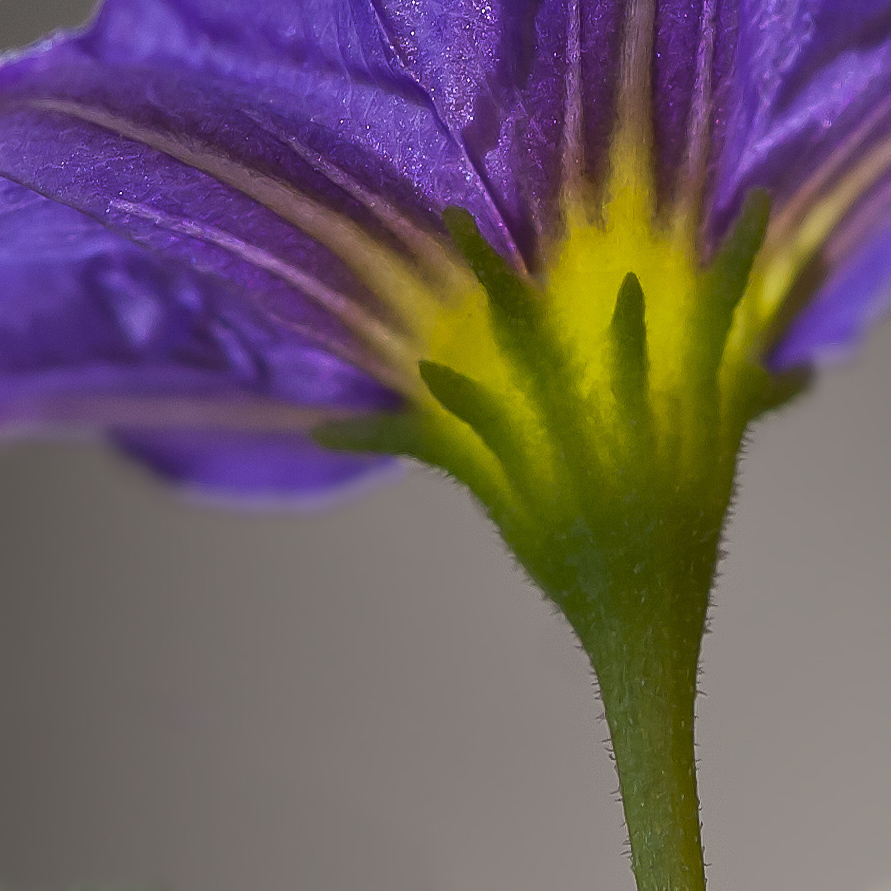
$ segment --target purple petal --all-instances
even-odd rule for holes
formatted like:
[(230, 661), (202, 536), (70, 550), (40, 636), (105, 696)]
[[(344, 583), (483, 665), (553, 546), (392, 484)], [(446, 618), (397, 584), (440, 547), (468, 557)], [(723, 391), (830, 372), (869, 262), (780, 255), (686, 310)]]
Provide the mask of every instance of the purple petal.
[[(448, 203), (468, 207), (498, 248), (533, 267), (539, 264), (542, 243), (557, 233), (560, 192), (575, 160), (591, 178), (602, 179), (614, 121), (626, 0), (457, 0), (446, 5), (428, 0), (320, 0), (296, 4), (232, 2), (222, 6), (209, 0), (109, 0), (82, 46), (105, 65), (149, 74), (152, 85), (164, 70), (179, 69), (176, 87), (154, 103), (170, 110), (197, 105), (208, 85), (223, 83), (224, 109), (206, 100), (201, 114), (208, 119), (227, 118), (226, 133), (212, 134), (231, 151), (244, 141), (235, 111), (244, 110), (283, 141), (292, 140), (338, 162), (371, 191), (439, 212)], [(665, 0), (656, 10), (654, 110), (661, 190), (669, 194), (684, 155), (691, 113), (698, 72), (716, 65), (735, 7), (719, 0)], [(145, 98), (130, 94), (114, 104), (140, 119)], [(189, 96), (184, 77), (202, 81), (197, 95)], [(281, 174), (293, 182), (294, 170), (282, 169)], [(710, 28), (719, 40), (703, 39)]]
[(891, 2), (887, 0), (859, 0), (854, 6), (829, 0), (742, 0), (735, 68), (728, 85), (724, 105), (728, 121), (715, 187), (716, 225), (720, 229), (736, 211), (745, 193), (754, 186), (768, 187), (774, 195), (775, 209), (781, 207), (824, 161), (844, 147), (868, 121), (871, 131), (864, 139), (888, 138), (891, 121)]
[[(261, 69), (256, 45), (242, 57), (194, 29), (204, 21), (182, 21), (180, 31), (164, 16), (174, 5), (111, 3), (85, 37), (62, 41), (8, 63), (0, 72), (0, 174), (86, 214), (156, 253), (214, 275), (245, 295), (261, 313), (392, 385), (399, 375), (364, 338), (369, 328), (389, 326), (388, 289), (370, 290), (355, 270), (386, 270), (386, 263), (344, 263), (335, 247), (288, 212), (310, 203), (310, 212), (353, 221), (384, 248), (414, 262), (411, 252), (382, 217), (380, 208), (389, 204), (407, 229), (421, 221), (430, 230), (442, 227), (437, 213), (448, 199), (476, 208), (494, 240), (502, 239), (502, 223), (471, 185), (456, 148), (414, 84), (365, 74), (363, 79), (305, 58), (304, 43), (294, 44), (295, 65), (284, 64), (265, 84), (249, 82)], [(137, 35), (132, 59), (120, 41), (128, 34)], [(150, 41), (151, 26), (171, 39), (167, 44)], [(217, 30), (228, 23), (207, 18)], [(181, 58), (168, 55), (185, 47)]]
[[(107, 0), (90, 32), (8, 64), (0, 74), (0, 125), (12, 135), (0, 172), (91, 213), (120, 186), (129, 204), (149, 204), (133, 186), (158, 181), (155, 197), (169, 194), (170, 179), (181, 180), (179, 204), (197, 212), (186, 197), (212, 192), (203, 203), (218, 221), (224, 203), (244, 203), (244, 196), (220, 195), (194, 170), (187, 174), (146, 146), (133, 145), (120, 130), (98, 137), (84, 121), (62, 120), (38, 100), (62, 100), (133, 124), (178, 142), (211, 146), (246, 171), (261, 170), (347, 214), (384, 239), (379, 220), (306, 161), (318, 157), (331, 163), (372, 200), (381, 195), (415, 222), (436, 229), (442, 207), (455, 203), (472, 211), (489, 240), (517, 262), (535, 268), (559, 229), (559, 197), (577, 164), (590, 179), (602, 180), (615, 119), (626, 0), (458, 0), (447, 5), (429, 0), (318, 0), (298, 3), (195, 0)], [(665, 0), (656, 8), (653, 106), (660, 190), (668, 197), (686, 151), (690, 119), (708, 110), (694, 101), (703, 78), (717, 79), (735, 7), (726, 0)], [(82, 184), (83, 196), (53, 181), (46, 168), (60, 159), (22, 166), (23, 132), (31, 137), (28, 146), (42, 145), (41, 130), (60, 130), (68, 137), (61, 154), (87, 140), (101, 144), (105, 180)], [(299, 259), (318, 275), (339, 266), (328, 252), (304, 238)], [(251, 230), (265, 249), (282, 254), (274, 220), (251, 221)], [(128, 232), (146, 226), (117, 218), (112, 207), (108, 221)], [(264, 217), (263, 208), (236, 208), (227, 217)], [(173, 217), (177, 215), (157, 202), (150, 207)], [(356, 283), (338, 285), (352, 294)]]
[(693, 128), (714, 126), (709, 93), (720, 91), (733, 57), (735, 47), (737, 4), (728, 0), (666, 0), (657, 4), (656, 12), (654, 54), (654, 85), (653, 123), (657, 154), (657, 182), (663, 200), (671, 200), (678, 185), (675, 179), (686, 158)]
[[(713, 232), (721, 233), (736, 212), (745, 193), (756, 185), (770, 189), (776, 216), (804, 189), (812, 192), (809, 205), (816, 208), (836, 184), (874, 147), (891, 139), (891, 4), (888, 0), (862, 0), (853, 6), (828, 0), (742, 0), (735, 69), (725, 85), (726, 126), (714, 186)], [(866, 227), (855, 205), (814, 262), (823, 264), (827, 278), (810, 303), (792, 323), (771, 359), (780, 367), (817, 362), (828, 353), (839, 354), (861, 338), (866, 326), (887, 304), (888, 261), (885, 223), (889, 208), (886, 191), (882, 207), (873, 202)], [(880, 176), (871, 190), (881, 199)], [(856, 227), (859, 235), (853, 241), (846, 233)], [(838, 252), (837, 243), (846, 242), (846, 251)]]
[[(435, 227), (444, 205), (459, 202), (471, 209), (496, 241), (507, 237), (502, 222), (490, 205), (461, 150), (446, 131), (426, 95), (411, 78), (387, 68), (386, 49), (372, 14), (359, 15), (350, 2), (283, 4), (216, 3), (182, 0), (111, 0), (103, 6), (94, 26), (79, 38), (63, 40), (7, 64), (0, 75), (0, 107), (7, 108), (49, 98), (63, 99), (111, 114), (181, 141), (195, 140), (225, 154), (247, 169), (259, 168), (356, 217), (364, 226), (381, 231), (375, 217), (306, 161), (318, 157), (336, 165), (369, 196), (385, 195), (413, 219)], [(6, 174), (15, 176), (11, 161)]]
[[(90, 30), (11, 59), (0, 69), (0, 174), (101, 224), (95, 231), (134, 252), (112, 251), (141, 313), (140, 276), (154, 294), (161, 271), (204, 283), (237, 319), (232, 330), (247, 338), (255, 361), (279, 370), (293, 351), (291, 372), (271, 373), (265, 396), (298, 405), (344, 403), (346, 369), (377, 395), (355, 397), (373, 405), (392, 380), (355, 325), (355, 316), (386, 324), (386, 295), (369, 283), (342, 249), (291, 211), (303, 201), (355, 224), (390, 253), (415, 263), (412, 245), (384, 211), (389, 207), (400, 223), (440, 234), (439, 212), (448, 203), (470, 209), (496, 248), (535, 269), (544, 245), (558, 233), (559, 197), (576, 163), (590, 179), (602, 179), (615, 116), (626, 0), (320, 0), (228, 0), (107, 0)], [(719, 155), (713, 157), (710, 230), (719, 235), (751, 185), (768, 185), (780, 207), (820, 162), (850, 147), (865, 110), (878, 108), (867, 141), (888, 135), (880, 101), (889, 94), (890, 0), (863, 0), (855, 15), (843, 15), (830, 0), (666, 0), (655, 5), (653, 112), (660, 197), (671, 200), (697, 128), (710, 113), (704, 99), (710, 82), (721, 100), (712, 115)], [(326, 362), (337, 368), (329, 399), (316, 393)], [(274, 331), (275, 348), (242, 331), (248, 317), (255, 330)]]
[[(253, 107), (238, 103), (238, 95), (217, 82), (205, 83), (173, 70), (114, 70), (89, 59), (76, 45), (62, 44), (44, 55), (23, 60), (0, 71), (0, 173), (86, 213), (158, 251), (192, 261), (197, 267), (252, 288), (276, 307), (289, 306), (294, 321), (330, 340), (349, 341), (349, 336), (329, 310), (293, 284), (299, 269), (323, 291), (331, 291), (370, 308), (376, 301), (332, 252), (247, 192), (258, 177), (264, 177), (286, 202), (295, 191), (349, 216), (386, 242), (387, 234), (369, 210), (317, 172), (298, 150), (326, 159), (338, 156), (323, 146), (323, 138), (334, 139), (332, 133), (318, 133), (320, 116), (311, 105), (303, 111), (315, 130), (301, 141), (299, 121), (284, 122), (252, 96)], [(338, 112), (337, 91), (309, 76), (299, 92), (313, 94), (330, 117)], [(221, 182), (219, 173), (199, 169), (208, 159), (231, 170), (230, 183)], [(384, 176), (385, 161), (379, 157), (374, 164), (361, 156), (364, 174)], [(402, 107), (408, 117), (388, 122), (399, 129), (416, 132), (414, 113)], [(350, 95), (375, 112), (374, 98), (357, 89)], [(435, 164), (444, 160), (438, 155), (425, 160)], [(412, 152), (408, 140), (401, 150)]]
[[(448, 4), (403, 0), (370, 0), (380, 12), (382, 26), (404, 71), (424, 87), (456, 141), (463, 145), (527, 262), (534, 262), (538, 242), (554, 236), (558, 198), (575, 159), (590, 180), (602, 181), (615, 122), (624, 21), (631, 5), (625, 0), (465, 0)], [(700, 78), (716, 81), (727, 66), (736, 7), (721, 0), (666, 0), (656, 5), (653, 69), (653, 115), (657, 153), (657, 176), (663, 197), (669, 198), (687, 149), (691, 115), (707, 113), (694, 102)]]
[[(225, 447), (231, 477), (226, 487), (247, 494), (265, 493), (274, 486), (284, 487), (284, 494), (314, 494), (323, 482), (342, 483), (382, 463), (378, 460), (323, 453), (308, 443), (299, 422), (303, 410), (392, 409), (396, 398), (373, 379), (259, 314), (244, 295), (182, 264), (164, 261), (79, 213), (0, 178), (0, 374), (0, 427), (7, 435), (47, 428), (128, 430), (128, 442), (153, 438), (158, 430), (185, 429), (211, 455), (218, 442)], [(224, 484), (223, 476), (213, 478), (207, 461), (195, 463), (195, 483)], [(186, 476), (187, 465), (181, 464), (179, 476)]]
[[(555, 221), (555, 204), (562, 179), (566, 113), (570, 103), (582, 103), (581, 84), (572, 64), (579, 55), (579, 28), (570, 19), (572, 4), (564, 0), (498, 0), (482, 3), (477, 0), (460, 0), (447, 6), (439, 3), (414, 3), (403, 0), (376, 0), (380, 23), (402, 70), (424, 88), (456, 143), (461, 146), (495, 208), (507, 222), (514, 242), (527, 262), (533, 263), (541, 231), (535, 227)], [(607, 66), (616, 53), (609, 33), (597, 28), (585, 32), (599, 65)], [(585, 81), (605, 109), (614, 90), (615, 77), (591, 78)]]
[(237, 496), (243, 504), (252, 502), (258, 507), (267, 507), (283, 501), (289, 509), (316, 509), (353, 496), (400, 474), (402, 467), (396, 461), (360, 455), (333, 453), (293, 435), (254, 436), (231, 433), (209, 435), (205, 432), (189, 430), (162, 430), (149, 433), (122, 433), (115, 436), (115, 441), (126, 452), (166, 478), (201, 496)]
[[(105, 6), (89, 42), (101, 59), (145, 68), (171, 64), (227, 80), (226, 90), (233, 91), (236, 79), (264, 92), (282, 91), (271, 100), (292, 126), (304, 118), (331, 128), (328, 134), (367, 152), (370, 159), (386, 159), (436, 210), (456, 202), (472, 211), (492, 239), (509, 254), (519, 245), (529, 256), (534, 248), (533, 214), (545, 206), (553, 217), (567, 88), (567, 0), (512, 0), (492, 5), (466, 2), (450, 4), (333, 0), (295, 4), (235, 2), (221, 6), (208, 0), (111, 0)], [(616, 51), (603, 55), (599, 31), (590, 31), (591, 58), (604, 67)], [(613, 90), (613, 77), (590, 80), (606, 101)]]

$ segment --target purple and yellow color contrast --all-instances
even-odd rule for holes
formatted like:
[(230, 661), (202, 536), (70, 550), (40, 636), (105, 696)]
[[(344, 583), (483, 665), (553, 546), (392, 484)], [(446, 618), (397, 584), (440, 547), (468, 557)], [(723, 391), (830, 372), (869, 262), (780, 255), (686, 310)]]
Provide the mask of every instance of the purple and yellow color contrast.
[(700, 640), (741, 438), (751, 419), (790, 395), (816, 363), (856, 343), (891, 296), (891, 0), (311, 0), (106, 0), (90, 27), (4, 58), (0, 73), (0, 417), (7, 433), (96, 431), (184, 485), (316, 502), (407, 455), (446, 469), (477, 495), (521, 564), (566, 615), (592, 660), (604, 695), (640, 891), (704, 888), (693, 753), (693, 704)]
[[(443, 231), (440, 214), (450, 204), (471, 212), (485, 237), (518, 272), (541, 282), (586, 272), (569, 267), (587, 253), (599, 284), (613, 293), (625, 271), (647, 276), (630, 256), (606, 276), (584, 241), (585, 226), (597, 226), (620, 174), (633, 176), (652, 204), (660, 238), (684, 228), (685, 274), (712, 254), (753, 186), (770, 190), (774, 212), (748, 301), (775, 366), (805, 365), (855, 340), (888, 299), (888, 185), (889, 5), (883, 0), (859, 0), (853, 11), (830, 2), (565, 0), (406, 2), (402, 0), (258, 0), (222, 4), (205, 0), (108, 0), (88, 29), (7, 57), (0, 72), (0, 254), (5, 292), (0, 308), (0, 403), (7, 432), (81, 428), (106, 432), (125, 448), (183, 482), (240, 492), (313, 497), (349, 481), (380, 462), (319, 450), (305, 434), (320, 416), (393, 408), (412, 393), (412, 363), (425, 356), (431, 314), (465, 299), (466, 273)], [(634, 250), (628, 230), (620, 250)]]

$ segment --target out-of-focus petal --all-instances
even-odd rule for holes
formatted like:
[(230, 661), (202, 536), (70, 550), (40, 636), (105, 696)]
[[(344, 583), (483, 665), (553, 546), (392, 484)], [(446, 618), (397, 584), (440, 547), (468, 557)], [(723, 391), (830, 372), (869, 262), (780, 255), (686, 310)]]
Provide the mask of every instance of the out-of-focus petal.
[[(233, 475), (228, 487), (253, 494), (287, 482), (286, 494), (313, 493), (324, 481), (344, 482), (381, 462), (327, 454), (308, 444), (301, 423), (302, 413), (395, 408), (395, 395), (368, 376), (257, 312), (242, 293), (182, 264), (163, 261), (83, 215), (0, 178), (0, 432), (11, 435), (41, 431), (112, 431), (140, 439), (161, 430), (191, 430), (210, 452), (217, 437), (224, 446)], [(224, 483), (197, 461), (195, 483)], [(294, 462), (288, 477), (282, 471), (289, 448)], [(277, 465), (265, 460), (272, 452), (280, 457)], [(244, 461), (245, 471), (235, 474), (237, 460)], [(179, 476), (186, 476), (188, 465), (182, 463)]]
[(283, 502), (290, 509), (311, 509), (326, 507), (399, 475), (403, 468), (393, 460), (329, 451), (300, 436), (277, 434), (256, 435), (226, 432), (213, 434), (192, 430), (163, 430), (154, 432), (118, 433), (114, 439), (124, 451), (167, 479), (202, 497), (237, 497), (242, 505), (264, 507)]
[(769, 358), (769, 365), (777, 370), (806, 366), (848, 356), (853, 348), (860, 344), (873, 325), (891, 309), (891, 221), (886, 221), (884, 226), (831, 273), (815, 297), (794, 319)]

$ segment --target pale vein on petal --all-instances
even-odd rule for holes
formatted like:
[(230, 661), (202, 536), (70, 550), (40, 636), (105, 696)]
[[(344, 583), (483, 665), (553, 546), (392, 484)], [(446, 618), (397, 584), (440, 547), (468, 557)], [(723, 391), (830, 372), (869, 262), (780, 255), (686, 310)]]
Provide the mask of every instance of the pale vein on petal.
[(701, 17), (699, 46), (697, 50), (696, 71), (691, 105), (688, 119), (686, 149), (678, 177), (675, 215), (681, 226), (695, 223), (695, 218), (701, 207), (712, 136), (711, 119), (713, 96), (713, 73), (717, 31), (717, 0), (704, 0)]
[(246, 167), (198, 143), (185, 144), (170, 135), (144, 127), (105, 111), (62, 100), (34, 100), (28, 104), (38, 109), (63, 114), (85, 121), (156, 150), (208, 175), (254, 200), (317, 241), (346, 263), (357, 278), (408, 323), (415, 322), (422, 328), (430, 323), (442, 301), (455, 295), (436, 293), (400, 255), (375, 240), (352, 220), (328, 208), (280, 180)]
[(135, 216), (149, 220), (160, 227), (215, 245), (297, 288), (312, 301), (346, 324), (349, 329), (383, 359), (392, 361), (375, 361), (372, 357), (343, 349), (350, 361), (396, 389), (405, 392), (409, 389), (407, 380), (396, 371), (410, 363), (414, 350), (394, 329), (353, 300), (333, 289), (317, 278), (274, 255), (215, 227), (176, 217), (147, 206), (125, 201), (112, 201), (109, 206)]

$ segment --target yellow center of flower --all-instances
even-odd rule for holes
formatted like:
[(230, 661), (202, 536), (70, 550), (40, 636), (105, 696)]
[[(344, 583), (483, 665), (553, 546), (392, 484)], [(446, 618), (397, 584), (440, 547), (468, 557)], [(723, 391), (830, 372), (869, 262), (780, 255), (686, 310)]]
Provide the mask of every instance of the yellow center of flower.
[(401, 450), (441, 465), (469, 484), (491, 509), (514, 515), (540, 513), (556, 493), (588, 486), (593, 499), (631, 474), (647, 485), (639, 467), (659, 468), (659, 476), (698, 498), (703, 486), (714, 488), (716, 516), (721, 517), (740, 438), (747, 422), (769, 399), (770, 379), (759, 366), (761, 319), (737, 310), (741, 302), (755, 299), (747, 291), (751, 267), (763, 239), (767, 218), (767, 199), (759, 195), (750, 200), (735, 229), (708, 267), (701, 266), (693, 228), (683, 223), (656, 225), (650, 185), (632, 153), (628, 165), (615, 167), (609, 197), (595, 216), (581, 199), (565, 202), (565, 235), (536, 279), (518, 273), (485, 243), (468, 214), (452, 209), (446, 216), (454, 238), (477, 280), (439, 310), (420, 333), (423, 383), (414, 393), (416, 427)]

